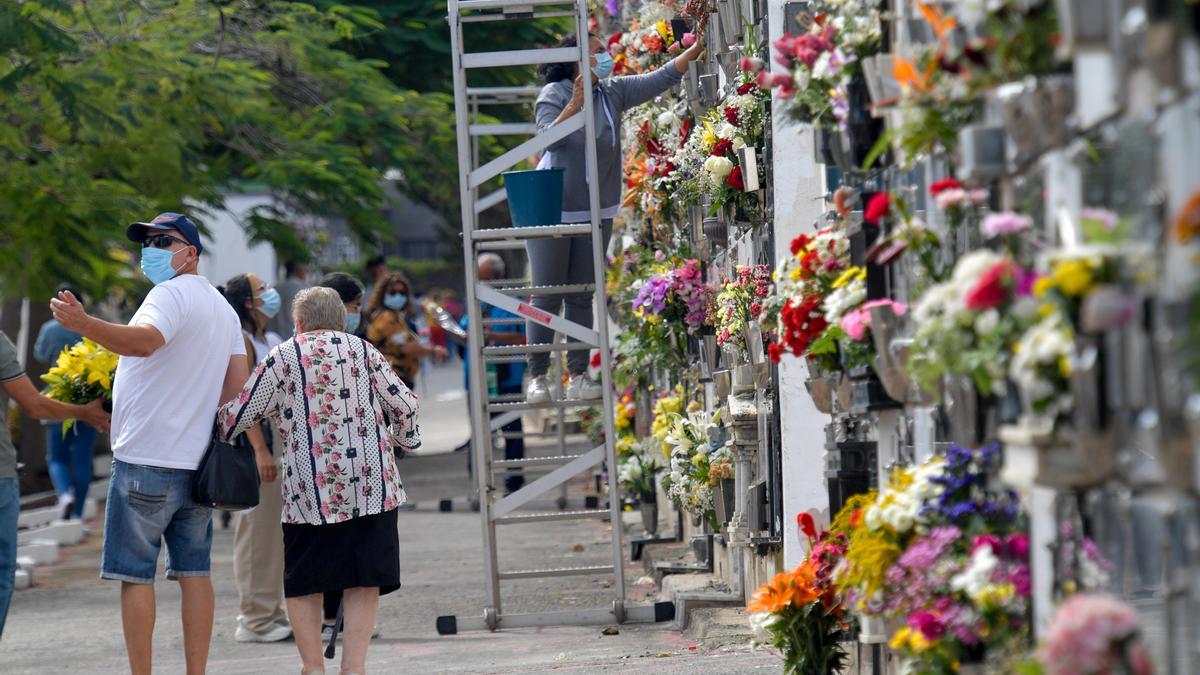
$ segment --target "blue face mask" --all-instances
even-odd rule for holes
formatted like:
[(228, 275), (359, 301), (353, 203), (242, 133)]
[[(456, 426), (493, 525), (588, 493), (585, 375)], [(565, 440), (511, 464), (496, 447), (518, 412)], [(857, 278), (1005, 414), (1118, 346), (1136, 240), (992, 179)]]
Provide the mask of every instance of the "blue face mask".
[(402, 293), (393, 294), (389, 293), (384, 296), (383, 302), (384, 306), (391, 310), (398, 311), (402, 310), (406, 305), (408, 301), (407, 295)]
[(274, 318), (280, 310), (281, 306), (281, 297), (276, 289), (272, 288), (262, 292), (260, 298), (263, 302), (262, 306), (258, 308), (260, 312), (268, 318)]
[(146, 277), (153, 283), (157, 285), (175, 277), (177, 272), (172, 263), (174, 253), (163, 249), (148, 247), (142, 249), (140, 266)]
[(608, 77), (612, 74), (614, 67), (614, 61), (612, 56), (606, 52), (595, 54), (595, 65), (592, 69), (597, 79), (602, 80)]
[(346, 333), (355, 333), (359, 326), (361, 318), (361, 314), (354, 313), (347, 315), (346, 328)]

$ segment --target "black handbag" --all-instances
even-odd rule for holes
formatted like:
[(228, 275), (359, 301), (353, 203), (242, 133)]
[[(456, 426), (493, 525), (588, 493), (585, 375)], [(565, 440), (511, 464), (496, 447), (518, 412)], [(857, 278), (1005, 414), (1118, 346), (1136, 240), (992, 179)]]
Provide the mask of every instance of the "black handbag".
[(244, 432), (228, 443), (221, 441), (215, 427), (211, 442), (194, 475), (192, 494), (193, 501), (200, 505), (232, 511), (242, 510), (258, 506), (260, 496), (260, 479), (253, 449)]

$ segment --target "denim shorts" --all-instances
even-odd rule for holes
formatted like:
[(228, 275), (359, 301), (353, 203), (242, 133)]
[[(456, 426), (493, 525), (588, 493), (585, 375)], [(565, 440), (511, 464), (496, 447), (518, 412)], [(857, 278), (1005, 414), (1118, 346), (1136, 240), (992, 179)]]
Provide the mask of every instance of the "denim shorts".
[(133, 464), (114, 459), (107, 500), (101, 572), (101, 578), (144, 584), (154, 583), (161, 544), (166, 542), (166, 576), (170, 579), (191, 576), (209, 576), (212, 535), (211, 509), (197, 504), (191, 498), (193, 471)]

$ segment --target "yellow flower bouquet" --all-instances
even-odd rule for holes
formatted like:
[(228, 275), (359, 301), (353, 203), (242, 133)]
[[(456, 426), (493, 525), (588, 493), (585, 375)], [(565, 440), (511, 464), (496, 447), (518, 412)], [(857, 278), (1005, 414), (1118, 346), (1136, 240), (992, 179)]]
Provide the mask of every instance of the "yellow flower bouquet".
[[(65, 403), (84, 404), (101, 398), (110, 403), (112, 396), (112, 387), (119, 356), (87, 338), (62, 350), (54, 367), (40, 377), (48, 386), (44, 393), (48, 397)], [(63, 424), (64, 432), (69, 431), (75, 420), (68, 420)]]

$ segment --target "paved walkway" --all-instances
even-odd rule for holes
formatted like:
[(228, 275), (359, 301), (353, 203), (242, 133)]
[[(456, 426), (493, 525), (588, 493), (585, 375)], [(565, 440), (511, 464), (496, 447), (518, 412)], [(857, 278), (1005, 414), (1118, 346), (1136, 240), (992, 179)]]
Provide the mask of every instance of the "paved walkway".
[[(424, 428), (426, 453), (401, 462), (401, 472), (417, 510), (400, 514), (403, 589), (382, 599), (380, 611), (381, 638), (372, 643), (367, 664), (375, 673), (625, 672), (694, 673), (779, 672), (780, 662), (775, 656), (741, 647), (708, 651), (669, 624), (621, 626), (619, 635), (602, 636), (601, 627), (533, 629), (439, 637), (434, 629), (437, 615), (477, 616), (482, 610), (483, 592), (479, 515), (465, 510), (466, 485), (465, 454), (451, 451), (465, 436), (465, 425), (454, 417), (455, 398), (426, 392)], [(119, 585), (98, 580), (100, 534), (80, 546), (65, 548), (58, 565), (39, 569), (38, 586), (15, 594), (0, 652), (0, 673), (127, 673), (119, 614)], [(232, 570), (232, 531), (216, 529), (213, 556), (217, 609), (209, 673), (296, 673), (299, 663), (293, 642), (254, 646), (233, 641), (237, 601)], [(506, 568), (536, 568), (556, 559), (567, 565), (601, 564), (610, 560), (607, 525), (596, 521), (542, 523), (502, 528), (501, 565)], [(505, 583), (505, 610), (530, 611), (601, 605), (611, 600), (612, 578), (570, 577)], [(155, 645), (156, 673), (183, 673), (178, 586), (160, 580)], [(648, 585), (630, 589), (630, 601), (652, 600), (655, 589)], [(437, 501), (454, 497), (456, 512), (439, 513)], [(572, 485), (573, 506), (582, 499), (585, 480)], [(625, 575), (631, 584), (641, 573), (632, 564)], [(551, 500), (531, 507), (553, 509)]]

